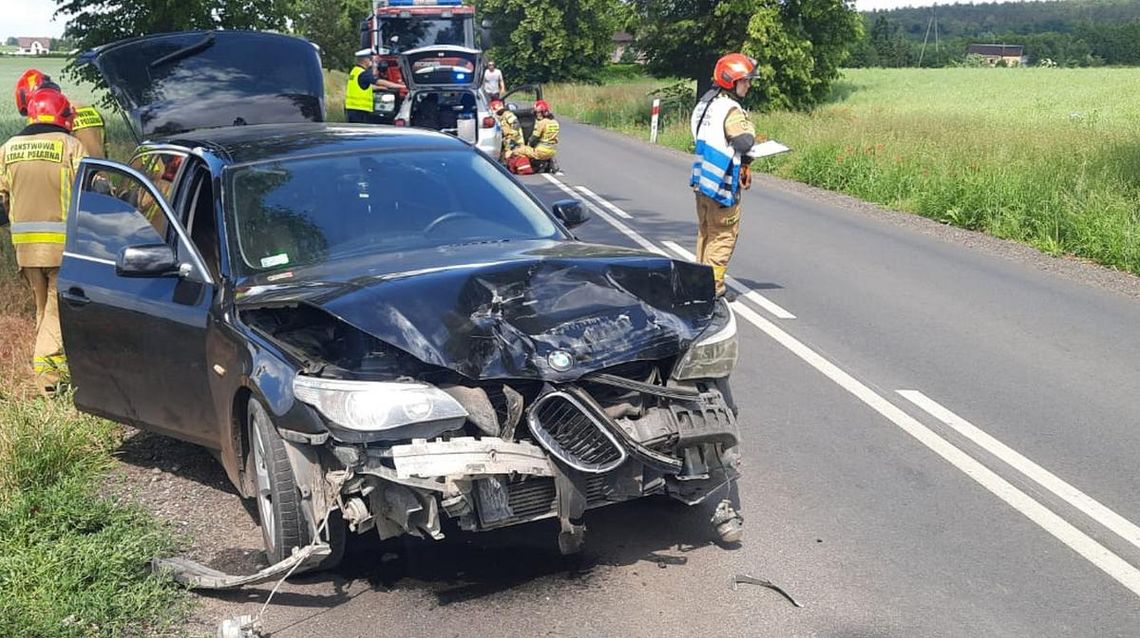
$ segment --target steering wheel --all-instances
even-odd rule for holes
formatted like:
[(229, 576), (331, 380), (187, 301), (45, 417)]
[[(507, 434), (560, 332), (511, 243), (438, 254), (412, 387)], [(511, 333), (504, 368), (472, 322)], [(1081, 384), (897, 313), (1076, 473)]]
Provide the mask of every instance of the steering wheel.
[(475, 216), (467, 212), (461, 211), (453, 211), (447, 213), (432, 221), (423, 231), (425, 235), (430, 234), (440, 226), (445, 223), (465, 218), (477, 219)]

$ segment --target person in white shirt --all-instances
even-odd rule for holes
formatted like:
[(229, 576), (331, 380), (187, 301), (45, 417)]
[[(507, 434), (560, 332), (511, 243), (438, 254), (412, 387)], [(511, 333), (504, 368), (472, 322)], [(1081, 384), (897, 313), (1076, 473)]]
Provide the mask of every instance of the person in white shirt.
[(494, 60), (488, 60), (483, 75), (482, 90), (489, 100), (499, 99), (502, 95), (506, 93), (506, 89), (502, 71), (496, 68)]

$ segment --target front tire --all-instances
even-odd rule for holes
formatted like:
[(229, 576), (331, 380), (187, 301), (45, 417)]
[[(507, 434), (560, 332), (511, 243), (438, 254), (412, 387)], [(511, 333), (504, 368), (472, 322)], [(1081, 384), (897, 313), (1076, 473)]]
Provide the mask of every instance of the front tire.
[[(291, 556), (293, 547), (303, 547), (311, 543), (309, 527), (302, 512), (302, 498), (286, 453), (285, 444), (272, 423), (266, 410), (257, 399), (250, 399), (248, 410), (249, 436), (256, 491), (255, 495), (266, 556), (271, 565)], [(330, 515), (326, 528), (332, 553), (313, 569), (331, 569), (340, 562), (345, 544), (345, 528), (338, 510)]]

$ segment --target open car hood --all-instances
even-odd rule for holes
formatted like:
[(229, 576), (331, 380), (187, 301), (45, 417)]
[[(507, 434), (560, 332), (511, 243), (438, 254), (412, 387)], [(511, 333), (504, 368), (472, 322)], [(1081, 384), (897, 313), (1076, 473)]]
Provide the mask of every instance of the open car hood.
[(480, 51), (462, 47), (446, 45), (437, 45), (410, 50), (400, 54), (399, 59), (401, 73), (409, 89), (438, 88), (469, 88), (475, 86), (482, 71), (482, 57)]
[(280, 34), (245, 31), (195, 31), (152, 35), (119, 41), (87, 51), (79, 56), (79, 64), (92, 64), (102, 76), (138, 140), (199, 129), (249, 124), (288, 123), (324, 120), (324, 88), (318, 51), (309, 41)]
[[(398, 260), (405, 272), (372, 274), (367, 267), (339, 268), (334, 264), (294, 273), (291, 283), (273, 283), (264, 275), (237, 288), (237, 304), (242, 308), (306, 304), (315, 306), (428, 364), (450, 369), (472, 379), (540, 379), (561, 383), (601, 369), (628, 362), (661, 359), (681, 354), (700, 334), (710, 322), (715, 302), (711, 268), (638, 251), (581, 243), (540, 240), (515, 244), (463, 247), (449, 254), (451, 266), (439, 266), (440, 252), (427, 250)], [(556, 351), (569, 353), (574, 363), (567, 369), (554, 369), (550, 355)], [(436, 267), (425, 266), (432, 255)]]

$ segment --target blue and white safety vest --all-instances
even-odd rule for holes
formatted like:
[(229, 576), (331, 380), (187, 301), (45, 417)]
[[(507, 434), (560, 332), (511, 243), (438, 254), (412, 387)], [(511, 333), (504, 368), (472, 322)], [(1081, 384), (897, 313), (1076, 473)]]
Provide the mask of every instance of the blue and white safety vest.
[(697, 157), (693, 164), (690, 185), (693, 189), (726, 207), (735, 205), (739, 198), (741, 155), (728, 142), (724, 129), (726, 119), (732, 110), (740, 107), (739, 103), (723, 93), (717, 93), (711, 100), (703, 99), (698, 103), (691, 116), (691, 131), (695, 141), (695, 152)]

